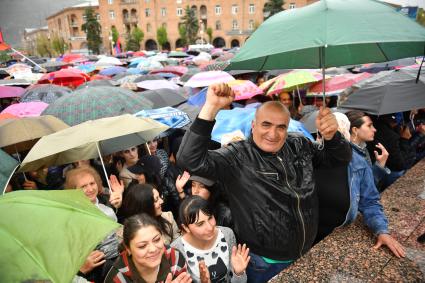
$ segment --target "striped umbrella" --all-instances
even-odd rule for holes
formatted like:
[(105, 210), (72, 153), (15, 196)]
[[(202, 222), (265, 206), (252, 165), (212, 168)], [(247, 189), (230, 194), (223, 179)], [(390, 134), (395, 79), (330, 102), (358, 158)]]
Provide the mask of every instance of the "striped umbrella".
[(283, 91), (289, 91), (295, 89), (295, 88), (305, 84), (317, 82), (322, 80), (322, 74), (318, 72), (314, 71), (304, 70), (293, 70), (293, 71), (286, 73), (280, 75), (272, 79), (267, 81), (260, 85), (260, 88), (265, 91), (267, 95), (272, 95), (277, 94)]

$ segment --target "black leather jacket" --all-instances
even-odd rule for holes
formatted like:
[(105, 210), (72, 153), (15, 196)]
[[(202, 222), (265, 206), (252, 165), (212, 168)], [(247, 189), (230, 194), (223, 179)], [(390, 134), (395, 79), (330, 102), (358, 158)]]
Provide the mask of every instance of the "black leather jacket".
[(246, 243), (250, 250), (256, 254), (277, 260), (295, 260), (310, 249), (316, 235), (318, 223), (318, 200), (314, 185), (313, 170), (316, 167), (348, 164), (351, 157), (351, 150), (349, 145), (338, 132), (331, 141), (326, 141), (323, 151), (318, 149), (318, 145), (301, 136), (290, 134), (281, 150), (275, 154), (264, 152), (256, 146), (252, 139), (231, 144), (218, 150), (208, 151), (207, 148), (214, 122), (203, 120), (198, 118), (186, 133), (177, 156), (177, 161), (180, 166), (188, 169), (195, 174), (218, 180), (223, 184), (228, 194), (234, 225), (234, 231), (240, 243)]

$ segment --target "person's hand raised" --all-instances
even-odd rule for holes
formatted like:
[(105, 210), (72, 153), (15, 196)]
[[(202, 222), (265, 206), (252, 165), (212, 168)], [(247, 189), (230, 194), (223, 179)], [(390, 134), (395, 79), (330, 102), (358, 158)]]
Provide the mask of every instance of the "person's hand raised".
[(235, 96), (233, 91), (230, 86), (224, 83), (220, 83), (218, 84), (214, 84), (209, 86), (206, 97), (206, 101), (199, 114), (199, 118), (207, 120), (213, 121), (218, 111), (229, 106), (233, 101)]
[(338, 129), (338, 124), (335, 116), (328, 107), (320, 107), (319, 114), (317, 115), (316, 122), (316, 126), (322, 137), (326, 140), (331, 140), (334, 136)]
[(190, 174), (186, 171), (184, 171), (182, 175), (178, 175), (177, 179), (175, 184), (178, 192), (179, 192), (183, 191), (184, 187), (188, 181), (190, 177)]
[(385, 167), (386, 162), (389, 156), (389, 154), (385, 147), (380, 143), (379, 142), (376, 146), (377, 148), (381, 150), (381, 154), (377, 153), (379, 152), (375, 150), (374, 152), (375, 156), (377, 162), (382, 168)]
[(199, 267), (200, 279), (201, 283), (211, 283), (210, 276), (210, 274), (208, 268), (203, 260), (199, 261)]
[(115, 208), (119, 208), (121, 206), (122, 202), (122, 195), (124, 190), (124, 186), (123, 181), (118, 181), (117, 177), (115, 175), (111, 175), (110, 178), (111, 193), (110, 196), (109, 201)]
[(233, 270), (236, 275), (239, 275), (243, 273), (247, 267), (250, 260), (249, 252), (249, 248), (246, 247), (246, 244), (241, 245), (239, 243), (236, 248), (234, 245), (232, 249), (231, 262)]

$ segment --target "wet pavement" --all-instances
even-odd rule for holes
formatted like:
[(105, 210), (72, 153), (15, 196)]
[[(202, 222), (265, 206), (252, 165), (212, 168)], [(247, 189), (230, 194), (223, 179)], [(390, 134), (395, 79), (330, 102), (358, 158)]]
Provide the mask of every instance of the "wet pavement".
[(364, 227), (360, 216), (353, 224), (343, 228), (339, 228), (326, 238), (315, 246), (304, 256), (291, 266), (275, 277), (270, 282), (375, 282), (425, 282), (425, 242), (419, 243), (417, 240), (419, 236), (425, 233), (425, 159), (423, 159), (384, 192), (381, 200), (389, 221), (390, 233), (406, 248), (407, 256), (403, 259), (398, 259), (385, 247), (376, 251), (371, 248), (375, 242), (375, 236)]

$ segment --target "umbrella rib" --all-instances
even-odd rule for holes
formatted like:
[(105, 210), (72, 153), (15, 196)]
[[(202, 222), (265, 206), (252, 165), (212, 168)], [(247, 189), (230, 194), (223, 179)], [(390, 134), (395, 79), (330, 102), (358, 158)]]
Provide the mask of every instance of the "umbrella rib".
[(379, 42), (378, 44), (377, 42), (377, 45), (383, 56), (385, 57), (386, 61), (389, 61), (390, 60), (386, 55), (384, 51), (382, 49)]
[(7, 231), (4, 229), (2, 229), (5, 234), (9, 235), (9, 237), (15, 241), (22, 249), (25, 253), (27, 253), (37, 266), (39, 266), (40, 269), (44, 271), (45, 275), (46, 273), (47, 275), (52, 282), (56, 281), (54, 280), (53, 279), (47, 271), (34, 256), (31, 252), (26, 249), (22, 242), (21, 242), (15, 237)]

